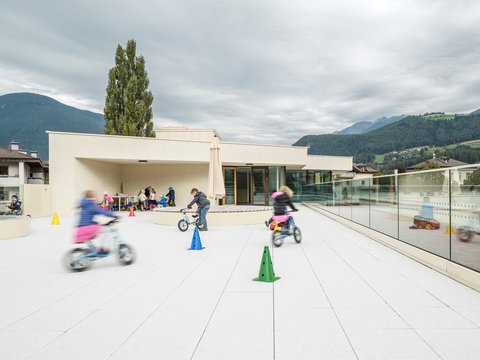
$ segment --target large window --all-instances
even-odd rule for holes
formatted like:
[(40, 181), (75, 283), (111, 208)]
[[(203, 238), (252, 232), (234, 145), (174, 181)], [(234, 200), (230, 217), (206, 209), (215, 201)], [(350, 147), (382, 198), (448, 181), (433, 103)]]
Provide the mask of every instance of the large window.
[(327, 172), (315, 170), (287, 170), (286, 185), (294, 191), (293, 201), (302, 201), (302, 195), (309, 195), (304, 193), (302, 187), (306, 185), (311, 185), (320, 183), (323, 180), (327, 179), (331, 176), (331, 172)]
[(270, 194), (276, 191), (282, 186), (286, 184), (285, 181), (285, 176), (286, 172), (285, 167), (281, 166), (270, 166), (269, 169), (269, 180)]
[(0, 176), (4, 177), (8, 176), (8, 166), (0, 166)]

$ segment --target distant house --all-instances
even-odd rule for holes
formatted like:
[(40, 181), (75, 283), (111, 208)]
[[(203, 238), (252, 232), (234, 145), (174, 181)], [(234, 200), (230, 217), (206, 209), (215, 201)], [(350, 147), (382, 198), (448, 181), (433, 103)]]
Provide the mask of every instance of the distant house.
[(435, 166), (439, 168), (448, 168), (458, 166), (468, 165), (468, 163), (467, 163), (446, 157), (433, 157), (433, 158), (417, 164), (411, 166), (406, 169), (408, 171), (418, 171), (427, 168), (429, 164), (433, 164)]
[(339, 175), (338, 178), (340, 180), (362, 180), (372, 178), (374, 174), (378, 172), (378, 170), (366, 164), (357, 164), (353, 163), (352, 170), (353, 171), (346, 172)]
[(25, 184), (48, 184), (48, 163), (38, 158), (36, 151), (30, 151), (30, 155), (26, 150), (20, 149), (20, 143), (13, 140), (10, 144), (10, 149), (0, 147), (0, 201), (9, 199), (13, 194), (21, 192), (21, 186)]
[[(411, 166), (406, 169), (407, 172), (412, 172), (436, 167), (440, 169), (445, 169), (445, 177), (447, 177), (449, 172), (449, 168), (468, 165), (470, 164), (458, 160), (447, 157), (434, 157), (431, 159)], [(464, 184), (465, 180), (468, 180), (476, 168), (468, 167), (464, 167), (459, 169), (455, 169), (450, 172), (450, 176), (452, 180), (452, 185), (460, 185)]]

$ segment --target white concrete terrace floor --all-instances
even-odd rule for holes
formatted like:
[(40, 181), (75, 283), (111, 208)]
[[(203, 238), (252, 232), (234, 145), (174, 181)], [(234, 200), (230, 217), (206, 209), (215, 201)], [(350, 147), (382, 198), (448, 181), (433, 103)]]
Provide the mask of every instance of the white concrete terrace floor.
[(269, 243), (269, 232), (262, 225), (231, 228), (213, 228), (207, 233), (201, 233), (205, 251), (186, 251), (193, 232), (181, 233), (176, 228), (154, 225), (148, 212), (125, 220), (119, 225), (122, 236), (137, 249), (138, 260), (133, 266), (121, 267), (111, 257), (98, 262), (85, 273), (67, 273), (60, 259), (69, 248), (74, 218), (61, 218), (61, 226), (49, 226), (50, 219), (33, 219), (33, 235), (24, 238), (0, 241), (0, 359), (222, 359), (382, 359), (478, 359), (480, 355), (480, 294), (382, 245), (307, 208), (294, 215), (305, 236), (301, 246), (289, 238), (283, 246), (273, 251), (275, 272), (283, 278), (273, 284), (253, 282), (258, 273), (263, 246)]

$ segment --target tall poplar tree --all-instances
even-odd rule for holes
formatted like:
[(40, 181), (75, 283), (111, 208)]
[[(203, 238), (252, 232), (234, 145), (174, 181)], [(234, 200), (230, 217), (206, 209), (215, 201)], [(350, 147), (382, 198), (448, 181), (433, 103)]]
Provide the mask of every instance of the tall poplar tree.
[(148, 89), (149, 82), (147, 73), (145, 69), (145, 61), (142, 55), (136, 57), (136, 44), (135, 40), (129, 40), (125, 49), (119, 44), (116, 51), (115, 58), (115, 66), (109, 71), (104, 110), (105, 124), (105, 134), (118, 135), (152, 137), (154, 136), (152, 118), (153, 114), (152, 109), (153, 95)]

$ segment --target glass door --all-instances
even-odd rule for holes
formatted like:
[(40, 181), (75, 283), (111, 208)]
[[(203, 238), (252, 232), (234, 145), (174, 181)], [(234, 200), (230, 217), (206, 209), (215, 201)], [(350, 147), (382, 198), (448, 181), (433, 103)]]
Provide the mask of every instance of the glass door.
[(236, 167), (236, 205), (252, 205), (251, 198), (251, 167)]
[(255, 205), (268, 205), (268, 168), (260, 168), (254, 167), (252, 171), (252, 202)]
[(235, 168), (224, 168), (224, 180), (226, 196), (223, 202), (223, 204), (230, 205), (235, 205), (236, 203), (236, 190), (235, 192), (236, 184), (236, 173)]

